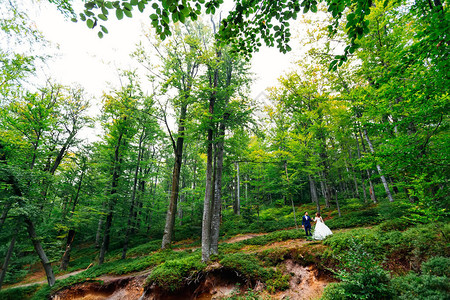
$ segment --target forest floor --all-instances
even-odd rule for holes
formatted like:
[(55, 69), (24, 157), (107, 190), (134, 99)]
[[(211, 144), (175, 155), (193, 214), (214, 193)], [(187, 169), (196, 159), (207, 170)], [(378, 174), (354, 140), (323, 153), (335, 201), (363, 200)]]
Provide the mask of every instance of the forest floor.
[[(95, 278), (96, 282), (85, 282), (68, 287), (58, 292), (52, 299), (131, 299), (140, 299), (144, 292), (145, 280), (154, 268), (150, 268), (139, 272), (134, 272), (122, 275), (103, 275)], [(325, 286), (334, 280), (324, 275), (313, 265), (303, 266), (290, 259), (283, 262), (285, 271), (291, 274), (289, 282), (289, 288), (275, 294), (265, 295), (270, 299), (318, 299), (322, 293)], [(191, 291), (190, 299), (217, 299), (230, 296), (238, 289), (242, 287), (219, 274), (210, 274), (195, 291)], [(317, 242), (301, 238), (289, 240), (272, 242), (265, 245), (246, 245), (241, 251), (247, 253), (258, 253), (270, 249), (278, 250), (299, 248), (309, 244), (317, 244)], [(36, 284), (46, 284), (44, 271), (37, 271), (28, 276), (21, 282), (6, 288), (24, 287)], [(270, 233), (249, 233), (234, 236), (221, 242), (227, 244), (240, 242), (257, 237), (269, 234)], [(174, 251), (179, 251), (200, 248), (198, 247), (183, 247), (183, 245), (189, 245), (190, 241), (182, 241), (174, 245)], [(61, 280), (79, 274), (86, 269), (83, 269), (57, 276), (55, 280)], [(257, 283), (254, 289), (257, 292), (264, 293), (262, 284)], [(162, 297), (147, 295), (146, 299), (169, 299), (167, 296)], [(171, 296), (170, 299), (186, 299), (185, 294)]]
[[(28, 275), (20, 282), (16, 283), (12, 285), (8, 285), (4, 287), (5, 289), (10, 288), (24, 287), (33, 285), (38, 284), (42, 284), (47, 283), (45, 272), (43, 269), (39, 268), (33, 272)], [(248, 234), (240, 234), (221, 242), (222, 243), (233, 243), (242, 241), (253, 238), (259, 236), (266, 235), (269, 233), (252, 233)], [(125, 277), (138, 276), (149, 272), (149, 270), (146, 270), (135, 273), (130, 273), (125, 275), (103, 276), (97, 279), (104, 280), (108, 280), (117, 279)], [(184, 247), (182, 246), (189, 243), (189, 241), (181, 241), (176, 243), (173, 249), (175, 251), (182, 251), (192, 249), (196, 249), (200, 246), (188, 247)], [(68, 273), (56, 276), (56, 280), (61, 280), (79, 274), (87, 269), (80, 269)], [(40, 263), (37, 264), (40, 266)]]

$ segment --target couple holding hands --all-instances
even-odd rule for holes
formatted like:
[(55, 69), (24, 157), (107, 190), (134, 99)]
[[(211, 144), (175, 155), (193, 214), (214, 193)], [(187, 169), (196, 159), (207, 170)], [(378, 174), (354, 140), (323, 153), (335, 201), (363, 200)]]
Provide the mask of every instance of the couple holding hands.
[[(328, 235), (332, 235), (332, 233), (328, 226), (326, 226), (320, 214), (321, 213), (316, 213), (316, 216), (313, 221), (309, 215), (308, 216), (308, 212), (305, 212), (304, 216), (302, 218), (302, 228), (304, 228), (307, 237), (311, 235), (313, 239), (317, 240), (321, 240), (325, 239)], [(311, 232), (311, 223), (312, 221), (316, 222), (316, 225), (314, 229), (314, 233), (312, 235)]]

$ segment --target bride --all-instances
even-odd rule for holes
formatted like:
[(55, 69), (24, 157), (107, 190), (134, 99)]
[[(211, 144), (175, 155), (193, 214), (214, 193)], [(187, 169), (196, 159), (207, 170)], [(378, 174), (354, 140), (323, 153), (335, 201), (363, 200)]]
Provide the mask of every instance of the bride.
[(316, 213), (316, 216), (314, 220), (316, 223), (316, 224), (312, 238), (316, 240), (322, 240), (326, 238), (327, 236), (332, 235), (332, 233), (328, 226), (326, 226), (321, 216), (320, 217), (320, 213)]

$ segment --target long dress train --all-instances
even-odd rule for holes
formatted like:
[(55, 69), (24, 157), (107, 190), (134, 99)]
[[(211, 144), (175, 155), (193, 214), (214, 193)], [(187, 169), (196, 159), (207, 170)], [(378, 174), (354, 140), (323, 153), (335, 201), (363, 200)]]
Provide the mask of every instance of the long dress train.
[(316, 240), (322, 240), (326, 238), (327, 236), (332, 235), (332, 233), (328, 226), (326, 226), (321, 216), (319, 219), (317, 216), (314, 221), (316, 222), (316, 227), (315, 225), (314, 232), (312, 238)]

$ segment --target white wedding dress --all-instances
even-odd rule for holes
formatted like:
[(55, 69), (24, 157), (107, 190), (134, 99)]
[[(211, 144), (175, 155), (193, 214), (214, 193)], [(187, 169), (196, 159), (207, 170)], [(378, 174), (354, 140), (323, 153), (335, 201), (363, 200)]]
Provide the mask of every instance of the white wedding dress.
[(313, 232), (312, 238), (316, 240), (322, 240), (326, 238), (327, 236), (332, 235), (332, 233), (328, 226), (327, 227), (323, 221), (322, 217), (318, 218), (317, 216), (314, 220), (316, 223), (316, 225), (314, 229), (314, 234)]

